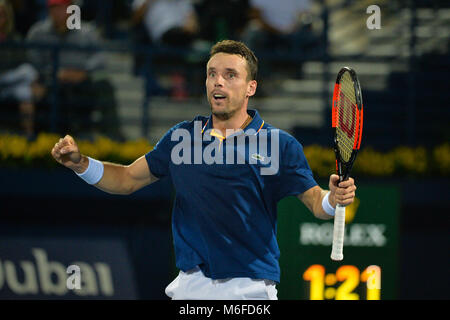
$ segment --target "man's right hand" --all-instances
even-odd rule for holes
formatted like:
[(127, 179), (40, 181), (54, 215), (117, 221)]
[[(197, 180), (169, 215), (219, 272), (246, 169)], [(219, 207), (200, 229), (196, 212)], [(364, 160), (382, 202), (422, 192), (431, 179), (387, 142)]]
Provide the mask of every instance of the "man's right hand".
[(84, 172), (88, 168), (89, 162), (88, 158), (84, 156), (80, 153), (79, 149), (74, 139), (69, 135), (67, 135), (63, 138), (62, 138), (56, 143), (51, 152), (52, 155), (56, 161), (68, 168), (71, 169), (80, 174)]

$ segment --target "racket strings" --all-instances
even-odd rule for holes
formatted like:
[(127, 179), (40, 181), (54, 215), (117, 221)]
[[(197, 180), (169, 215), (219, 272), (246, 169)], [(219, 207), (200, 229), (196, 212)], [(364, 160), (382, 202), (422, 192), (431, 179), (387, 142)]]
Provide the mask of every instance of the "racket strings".
[(356, 96), (352, 78), (348, 72), (345, 72), (342, 77), (340, 83), (340, 95), (337, 107), (337, 121), (336, 130), (338, 141), (338, 148), (342, 159), (345, 163), (349, 161), (352, 153), (356, 134)]

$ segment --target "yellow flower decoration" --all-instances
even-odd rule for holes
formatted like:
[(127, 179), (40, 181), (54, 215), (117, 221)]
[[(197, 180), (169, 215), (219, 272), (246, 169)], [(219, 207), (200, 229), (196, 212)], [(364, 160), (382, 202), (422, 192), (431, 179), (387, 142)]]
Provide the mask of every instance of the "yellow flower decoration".
[[(450, 143), (445, 143), (430, 150), (423, 147), (414, 148), (402, 146), (387, 152), (377, 151), (370, 147), (363, 148), (359, 153), (352, 172), (353, 176), (361, 176), (382, 177), (411, 175), (420, 176), (425, 174), (446, 176), (450, 176)], [(19, 167), (23, 166), (34, 167), (56, 167), (57, 165), (50, 153), (54, 145), (62, 136), (54, 134), (40, 133), (35, 141), (29, 141), (23, 136), (8, 134), (0, 134), (0, 167)], [(82, 153), (86, 155), (100, 160), (128, 164), (150, 151), (154, 148), (147, 140), (142, 138), (133, 141), (119, 142), (110, 139), (104, 136), (98, 136), (92, 141), (78, 139), (74, 137)], [(335, 155), (332, 148), (315, 145), (304, 146), (304, 153), (312, 170), (317, 177), (326, 178), (336, 171)]]

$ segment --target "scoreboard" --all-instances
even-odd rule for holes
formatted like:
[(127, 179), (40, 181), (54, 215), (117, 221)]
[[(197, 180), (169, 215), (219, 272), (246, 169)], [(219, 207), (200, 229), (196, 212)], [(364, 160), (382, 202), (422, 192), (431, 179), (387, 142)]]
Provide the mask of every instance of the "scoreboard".
[(344, 241), (344, 260), (336, 262), (330, 258), (333, 235), (333, 220), (319, 220), (295, 197), (284, 198), (278, 205), (278, 240), (280, 251), (281, 283), (277, 286), (279, 299), (346, 300), (366, 300), (395, 299), (398, 282), (398, 242), (399, 188), (393, 185), (358, 183), (355, 202), (346, 208), (346, 229)]

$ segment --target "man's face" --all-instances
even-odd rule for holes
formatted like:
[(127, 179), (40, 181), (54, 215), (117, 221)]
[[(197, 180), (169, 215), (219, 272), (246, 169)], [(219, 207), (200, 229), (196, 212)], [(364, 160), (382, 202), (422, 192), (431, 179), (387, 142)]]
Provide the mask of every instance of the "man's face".
[(68, 17), (67, 10), (68, 5), (62, 4), (60, 5), (54, 5), (49, 7), (49, 14), (56, 30), (61, 33), (65, 32), (67, 30), (66, 26), (66, 22)]
[(248, 98), (254, 95), (257, 85), (255, 80), (248, 80), (247, 62), (244, 57), (239, 55), (223, 53), (217, 53), (211, 57), (207, 64), (207, 74), (206, 81), (207, 99), (210, 104), (212, 113), (221, 120), (226, 120), (230, 118), (239, 110), (247, 106)]

